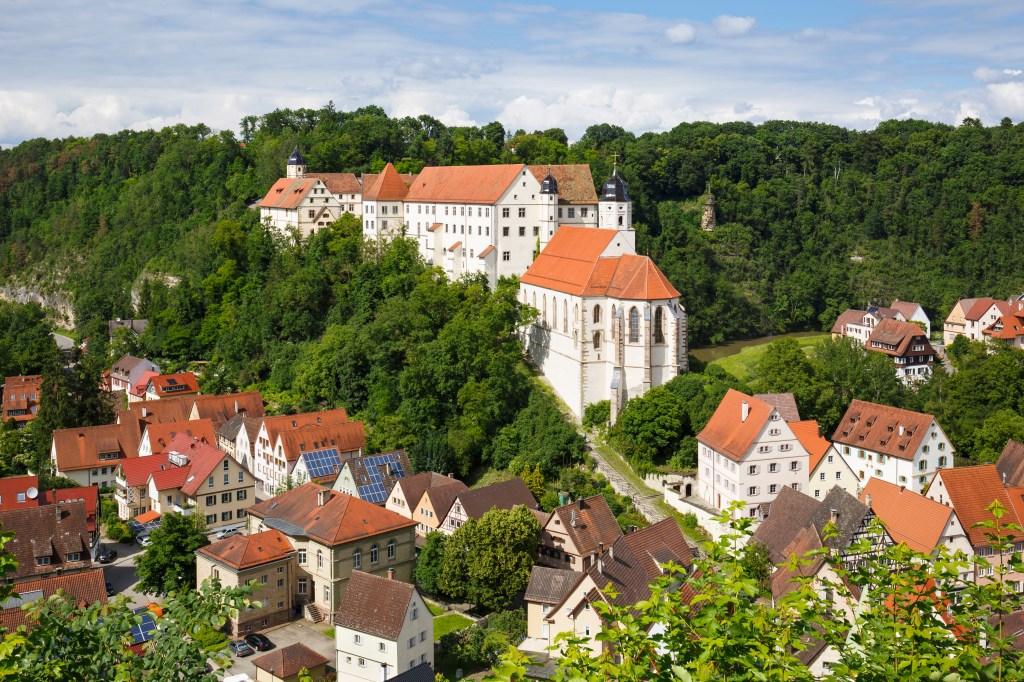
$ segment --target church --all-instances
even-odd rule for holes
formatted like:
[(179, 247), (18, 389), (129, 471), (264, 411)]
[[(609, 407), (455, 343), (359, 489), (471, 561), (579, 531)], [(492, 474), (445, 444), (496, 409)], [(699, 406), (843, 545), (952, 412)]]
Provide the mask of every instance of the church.
[(535, 321), (524, 333), (524, 342), (530, 357), (577, 418), (581, 418), (587, 405), (609, 399), (613, 423), (628, 400), (642, 395), (652, 387), (662, 385), (688, 369), (687, 314), (679, 299), (680, 295), (649, 257), (635, 254), (635, 235), (631, 225), (632, 207), (625, 182), (615, 173), (602, 185), (598, 229), (561, 225), (520, 279), (520, 301), (540, 311)]

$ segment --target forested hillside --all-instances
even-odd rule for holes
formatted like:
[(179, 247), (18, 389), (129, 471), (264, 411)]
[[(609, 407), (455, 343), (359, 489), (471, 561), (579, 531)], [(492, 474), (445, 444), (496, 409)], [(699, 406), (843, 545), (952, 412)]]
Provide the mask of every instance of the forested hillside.
[[(250, 205), (281, 175), (287, 154), (299, 143), (313, 171), (377, 171), (390, 159), (404, 172), (431, 164), (590, 162), (597, 182), (611, 172), (614, 158), (634, 200), (639, 249), (651, 255), (681, 292), (692, 317), (691, 340), (695, 346), (740, 337), (827, 327), (844, 307), (895, 298), (917, 300), (940, 318), (964, 294), (1004, 296), (1024, 288), (1024, 261), (1018, 252), (1024, 213), (1024, 125), (1008, 121), (988, 129), (971, 119), (956, 127), (919, 121), (889, 121), (866, 133), (820, 124), (774, 121), (759, 125), (687, 123), (665, 133), (636, 136), (610, 124), (593, 126), (571, 146), (561, 130), (510, 133), (494, 122), (478, 128), (450, 128), (429, 117), (392, 119), (376, 106), (342, 113), (329, 106), (319, 110), (279, 111), (242, 120), (240, 136), (199, 126), (61, 140), (33, 140), (0, 152), (0, 275), (72, 296), (80, 333), (97, 336), (105, 319), (134, 315), (166, 320), (159, 328), (166, 355), (190, 359), (210, 357), (238, 331), (224, 334), (224, 311), (243, 306), (261, 282), (260, 304), (279, 340), (317, 339), (328, 323), (323, 290), (331, 279), (348, 275), (305, 266), (274, 270)], [(703, 194), (709, 187), (716, 200), (718, 227), (712, 234), (698, 229)], [(168, 294), (163, 275), (180, 277), (181, 285)], [(132, 286), (142, 298), (138, 311), (131, 308)]]

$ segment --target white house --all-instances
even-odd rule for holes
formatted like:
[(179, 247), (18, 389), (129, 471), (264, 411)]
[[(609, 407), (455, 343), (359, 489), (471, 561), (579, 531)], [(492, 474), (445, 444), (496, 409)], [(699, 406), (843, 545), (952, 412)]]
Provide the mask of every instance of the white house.
[(265, 417), (259, 430), (253, 450), (253, 474), (262, 484), (266, 492), (273, 492), (286, 487), (290, 475), (293, 483), (302, 483), (318, 476), (316, 470), (310, 475), (309, 462), (300, 459), (300, 454), (332, 451), (338, 468), (332, 472), (336, 475), (344, 457), (360, 453), (365, 442), (365, 432), (362, 422), (349, 422), (344, 408), (310, 413)]
[(433, 665), (434, 645), (433, 617), (415, 586), (393, 579), (393, 571), (385, 578), (353, 570), (344, 596), (334, 616), (338, 679), (376, 682), (389, 679), (422, 663)]
[(849, 309), (839, 316), (831, 331), (833, 338), (842, 337), (849, 338), (861, 346), (866, 344), (876, 326), (884, 320), (897, 320), (903, 322), (907, 320), (900, 310), (871, 305), (867, 310)]
[(297, 147), (287, 161), (287, 177), (277, 180), (259, 204), (261, 221), (285, 235), (291, 228), (297, 229), (302, 236), (307, 236), (334, 222), (344, 213), (341, 203), (323, 180), (313, 176), (306, 176), (306, 161)]
[(722, 510), (735, 500), (744, 502), (750, 516), (761, 515), (785, 486), (804, 493), (808, 485), (809, 454), (777, 406), (759, 398), (729, 389), (707, 425), (698, 436), (698, 494), (712, 506)]
[[(687, 369), (687, 314), (679, 299), (679, 293), (649, 258), (634, 253), (634, 237), (631, 229), (594, 229), (562, 225), (520, 279), (520, 300), (539, 311), (535, 322), (525, 330), (524, 341), (531, 358), (575, 415), (581, 416), (587, 404), (610, 400), (613, 421), (628, 399), (642, 395), (652, 387), (662, 385)], [(619, 204), (628, 227), (629, 201)]]
[(845, 413), (832, 437), (833, 444), (856, 475), (859, 486), (863, 487), (872, 476), (908, 488), (914, 492), (922, 492), (935, 472), (954, 467), (954, 451), (948, 438), (931, 415), (914, 412), (858, 400), (854, 400)]
[(946, 318), (943, 329), (943, 341), (947, 346), (955, 340), (957, 336), (964, 336), (970, 340), (981, 341), (986, 340), (983, 331), (996, 323), (999, 318), (1010, 313), (1011, 306), (1008, 302), (991, 298), (971, 298), (959, 300)]
[(917, 322), (923, 325), (925, 330), (925, 336), (930, 339), (931, 333), (931, 324), (930, 319), (919, 304), (907, 301), (902, 301), (895, 299), (890, 306), (891, 309), (899, 312), (907, 322)]

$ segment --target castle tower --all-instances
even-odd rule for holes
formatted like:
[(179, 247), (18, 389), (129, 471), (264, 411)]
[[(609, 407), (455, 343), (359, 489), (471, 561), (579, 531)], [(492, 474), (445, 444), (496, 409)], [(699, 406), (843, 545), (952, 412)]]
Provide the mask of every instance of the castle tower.
[(632, 203), (628, 195), (627, 185), (617, 174), (617, 170), (613, 170), (613, 174), (602, 186), (602, 192), (599, 204), (599, 228), (619, 230), (621, 231), (632, 230)]
[(541, 183), (541, 205), (540, 210), (541, 232), (540, 239), (542, 248), (551, 238), (558, 227), (557, 217), (558, 205), (558, 185), (549, 168), (548, 174)]
[(287, 168), (286, 177), (290, 179), (295, 178), (304, 178), (306, 175), (306, 161), (299, 150), (297, 144), (294, 150), (288, 159), (286, 168)]

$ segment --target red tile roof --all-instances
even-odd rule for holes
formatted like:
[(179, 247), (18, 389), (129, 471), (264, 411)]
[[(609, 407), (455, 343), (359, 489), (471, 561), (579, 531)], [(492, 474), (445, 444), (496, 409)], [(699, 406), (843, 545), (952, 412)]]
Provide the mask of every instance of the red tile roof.
[[(100, 568), (21, 582), (15, 586), (23, 604), (36, 599), (47, 599), (59, 591), (67, 593), (81, 608), (98, 602), (106, 604), (106, 595), (104, 571)], [(0, 627), (8, 632), (12, 632), (22, 625), (32, 628), (34, 622), (26, 611), (19, 606), (0, 610)]]
[(477, 204), (495, 204), (527, 168), (521, 164), (505, 164), (502, 165), (430, 167), (423, 169), (410, 187), (404, 198), (406, 202), (433, 202)]
[(450, 247), (448, 249), (449, 252), (454, 252), (458, 250), (462, 245), (462, 241), (457, 241)]
[(122, 417), (126, 412), (131, 414), (144, 425), (158, 423), (181, 422), (188, 421), (193, 404), (198, 397), (194, 396), (183, 396), (179, 397), (170, 397), (160, 400), (142, 401), (129, 403), (127, 411), (118, 412), (118, 419), (122, 421)]
[(309, 426), (318, 426), (338, 424), (349, 422), (347, 412), (343, 408), (316, 412), (312, 412), (288, 415), (270, 416), (264, 418), (263, 422), (272, 446), (276, 447), (276, 443), (278, 436), (287, 431)]
[(442, 223), (434, 223), (429, 227), (427, 229), (428, 231), (433, 232), (437, 230), (442, 227)]
[(208, 419), (154, 424), (147, 427), (144, 435), (148, 436), (153, 455), (164, 452), (176, 435), (180, 433), (185, 434), (204, 442), (215, 443), (216, 437), (212, 422)]
[(138, 523), (143, 524), (149, 523), (156, 520), (162, 515), (154, 510), (150, 510), (134, 518)]
[(201, 548), (196, 551), (235, 570), (242, 571), (257, 566), (277, 561), (292, 555), (296, 552), (285, 535), (279, 531), (273, 529), (250, 535), (234, 535)]
[(274, 679), (286, 679), (296, 675), (303, 669), (310, 671), (318, 666), (328, 663), (329, 659), (301, 643), (293, 643), (257, 658), (253, 661), (253, 665), (262, 670), (271, 672)]
[(318, 182), (317, 178), (311, 177), (304, 178), (282, 178), (277, 180), (260, 203), (260, 208), (296, 209), (309, 192)]
[(519, 280), (524, 283), (578, 296), (605, 296), (628, 300), (659, 300), (677, 298), (680, 294), (648, 257), (635, 255), (602, 256), (615, 239), (620, 238), (618, 231), (564, 225), (559, 227), (552, 239)]
[(119, 463), (121, 476), (129, 487), (140, 487), (146, 485), (152, 473), (171, 467), (166, 453), (143, 457), (124, 460)]
[(831, 445), (829, 441), (820, 436), (818, 423), (814, 420), (806, 420), (795, 422), (789, 422), (789, 426), (803, 447), (809, 454), (809, 471), (813, 471), (820, 462)]
[(867, 311), (855, 309), (848, 309), (839, 315), (831, 330), (831, 333), (847, 336), (847, 326), (851, 324), (860, 325)]
[(755, 398), (767, 403), (775, 408), (783, 419), (788, 423), (797, 422), (801, 421), (797, 405), (793, 393), (768, 393), (754, 394)]
[[(38, 506), (39, 502), (38, 477), (34, 475), (21, 476), (0, 478), (0, 511), (33, 507)], [(30, 488), (34, 488), (36, 492), (31, 498), (28, 493)], [(22, 499), (17, 498), (20, 492)]]
[(221, 465), (225, 459), (229, 459), (230, 455), (210, 444), (199, 441), (185, 434), (177, 434), (168, 447), (168, 453), (178, 453), (188, 457), (188, 466), (179, 468), (188, 470), (188, 475), (180, 486), (183, 494), (193, 496), (206, 481), (210, 474)]
[(920, 306), (914, 302), (894, 300), (890, 307), (890, 308), (902, 314), (905, 319), (909, 321)]
[(335, 194), (343, 194), (358, 195), (362, 193), (362, 189), (354, 173), (307, 173), (306, 178), (318, 178), (325, 184), (329, 191)]
[(1000, 314), (1007, 314), (1010, 309), (1009, 304), (1005, 301), (989, 298), (980, 298), (975, 299), (969, 310), (965, 310), (964, 319), (971, 321), (979, 321), (994, 305)]
[(991, 544), (985, 534), (996, 530), (974, 527), (981, 522), (994, 520), (994, 516), (986, 508), (996, 501), (1000, 502), (1007, 511), (1001, 520), (1002, 524), (1020, 524), (1015, 508), (1001, 480), (994, 464), (982, 465), (939, 470), (935, 476), (928, 490), (930, 497), (945, 492), (973, 546), (982, 546)]
[[(42, 375), (20, 375), (5, 378), (3, 393), (2, 413), (0, 411), (0, 421), (12, 419), (16, 422), (25, 422), (34, 419), (37, 414), (42, 383)], [(25, 414), (10, 414), (10, 412), (19, 412), (24, 410)]]
[[(615, 540), (623, 535), (614, 515), (603, 495), (595, 495), (554, 509), (548, 521), (552, 530), (568, 534), (580, 556), (586, 556), (598, 551), (600, 546), (610, 547)], [(559, 523), (554, 525), (556, 518)]]
[[(331, 490), (313, 482), (309, 482), (249, 508), (249, 514), (264, 521), (278, 519), (302, 529), (307, 536), (330, 546), (338, 545), (364, 538), (414, 527), (416, 522), (383, 508), (347, 494)], [(321, 491), (324, 495), (324, 504), (318, 504)]]
[[(740, 461), (749, 451), (774, 410), (772, 406), (765, 402), (732, 389), (729, 389), (706, 426), (697, 437), (698, 441), (736, 461)], [(747, 403), (749, 411), (746, 420), (742, 419), (743, 401)]]
[(129, 421), (121, 424), (116, 424), (55, 430), (52, 435), (58, 470), (62, 472), (94, 468), (98, 466), (116, 466), (117, 460), (100, 460), (99, 453), (117, 453), (117, 458), (121, 460), (137, 457), (139, 435), (137, 427)]
[(832, 437), (833, 442), (869, 450), (911, 461), (934, 422), (934, 418), (930, 415), (858, 400), (854, 400), (847, 409)]
[(598, 199), (592, 174), (589, 164), (551, 165), (536, 164), (527, 166), (538, 182), (542, 182), (549, 172), (557, 182), (559, 203), (574, 204), (598, 204)]
[(993, 323), (984, 329), (982, 333), (995, 338), (1006, 340), (1013, 340), (1024, 335), (1024, 315), (1020, 314), (1007, 314), (1001, 316)]
[(364, 187), (363, 201), (404, 201), (409, 191), (408, 187), (390, 161), (376, 178), (369, 188)]
[(427, 489), (457, 483), (461, 485), (460, 490), (469, 489), (457, 479), (433, 472), (422, 472), (417, 474), (398, 479), (396, 485), (402, 492), (407, 504), (408, 509), (415, 510), (422, 496)]
[[(891, 319), (883, 319), (873, 329), (869, 338), (867, 345), (870, 350), (883, 353), (895, 357), (901, 357), (921, 355), (933, 355), (934, 351), (922, 329), (917, 324)], [(917, 351), (912, 350), (912, 344), (922, 345), (924, 349)], [(876, 343), (882, 344), (887, 347), (876, 347)]]
[(895, 484), (873, 477), (867, 483), (860, 495), (860, 500), (866, 504), (870, 495), (870, 507), (883, 523), (894, 542), (906, 544), (911, 549), (928, 554), (932, 553), (940, 543), (944, 531), (953, 512), (951, 508)]
[[(189, 407), (190, 412), (194, 409), (199, 419), (210, 419), (217, 428), (235, 415), (244, 412), (246, 417), (250, 418), (263, 417), (265, 413), (261, 394), (257, 391), (219, 395), (202, 395), (192, 397)], [(186, 414), (186, 420), (191, 415)]]
[(179, 489), (184, 485), (190, 474), (189, 467), (182, 467), (171, 465), (166, 468), (157, 470), (151, 473), (151, 480), (157, 491)]
[(199, 392), (198, 380), (193, 372), (182, 372), (173, 374), (161, 374), (151, 377), (150, 381), (153, 385), (157, 395), (161, 397), (170, 396), (195, 394)]
[(159, 375), (159, 372), (149, 370), (145, 370), (139, 377), (139, 379), (127, 390), (130, 394), (141, 398), (146, 395), (146, 388), (150, 380)]
[(333, 619), (335, 625), (391, 641), (397, 641), (400, 636), (416, 591), (414, 585), (359, 571), (352, 571), (345, 594)]
[(479, 253), (478, 258), (482, 259), (484, 258), (495, 250), (493, 245), (488, 245)]
[[(0, 512), (0, 527), (14, 533), (14, 538), (4, 547), (5, 551), (13, 554), (18, 563), (18, 568), (6, 577), (18, 580), (27, 577), (54, 573), (58, 567), (68, 572), (82, 568), (88, 568), (91, 562), (90, 546), (84, 502), (69, 502), (58, 505), (33, 507)], [(36, 558), (51, 557), (51, 564), (37, 565)], [(67, 561), (67, 555), (78, 552), (82, 558), (77, 561)]]
[(297, 461), (301, 453), (330, 448), (337, 448), (340, 454), (361, 451), (365, 446), (366, 436), (363, 422), (343, 422), (345, 423), (326, 424), (319, 426), (307, 426), (283, 432), (280, 436), (286, 460), (290, 462)]

